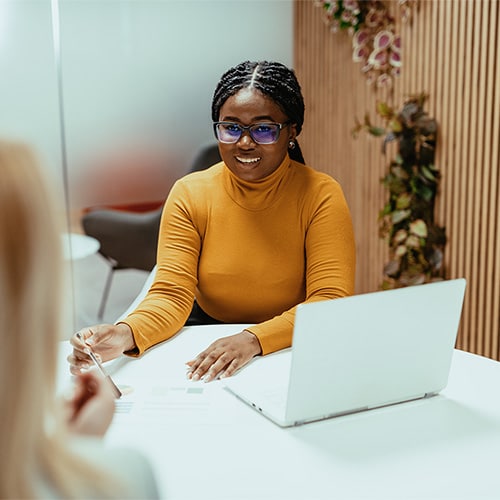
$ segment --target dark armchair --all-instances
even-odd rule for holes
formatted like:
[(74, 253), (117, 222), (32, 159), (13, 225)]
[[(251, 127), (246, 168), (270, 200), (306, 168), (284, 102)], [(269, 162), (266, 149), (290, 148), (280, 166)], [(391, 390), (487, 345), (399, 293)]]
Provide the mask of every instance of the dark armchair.
[[(85, 234), (96, 238), (100, 243), (99, 253), (110, 263), (110, 270), (105, 285), (98, 313), (98, 320), (102, 320), (112, 281), (113, 275), (116, 270), (131, 268), (147, 271), (151, 271), (156, 263), (156, 255), (160, 221), (163, 205), (158, 208), (145, 212), (136, 212), (120, 210), (113, 208), (104, 208), (92, 209), (83, 215), (81, 222)], [(187, 173), (205, 169), (221, 160), (217, 144), (210, 144), (200, 149)]]

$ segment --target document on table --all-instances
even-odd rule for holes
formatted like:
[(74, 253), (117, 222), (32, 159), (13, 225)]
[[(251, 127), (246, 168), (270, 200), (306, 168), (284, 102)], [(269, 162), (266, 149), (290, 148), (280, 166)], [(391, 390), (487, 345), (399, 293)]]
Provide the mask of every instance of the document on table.
[(207, 384), (200, 382), (186, 382), (169, 385), (162, 385), (156, 384), (149, 387), (140, 387), (123, 396), (116, 404), (115, 423), (131, 423), (140, 421), (143, 425), (164, 423), (169, 425), (173, 423), (180, 424), (191, 423), (195, 421), (202, 421), (207, 424), (212, 420), (219, 424), (226, 413), (224, 409), (228, 403), (232, 405), (232, 400), (219, 388), (215, 387), (215, 383)]

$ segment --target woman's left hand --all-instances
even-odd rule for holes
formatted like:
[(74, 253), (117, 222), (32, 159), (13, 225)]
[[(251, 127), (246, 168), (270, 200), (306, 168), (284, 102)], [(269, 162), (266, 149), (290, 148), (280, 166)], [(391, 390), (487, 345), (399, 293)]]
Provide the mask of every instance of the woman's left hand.
[(213, 380), (218, 377), (223, 378), (231, 376), (237, 370), (246, 364), (255, 356), (261, 354), (261, 346), (256, 336), (250, 332), (245, 330), (237, 334), (219, 339), (214, 342), (194, 359), (186, 363), (189, 367), (187, 377), (193, 381), (197, 381), (203, 378), (203, 381), (208, 382)]

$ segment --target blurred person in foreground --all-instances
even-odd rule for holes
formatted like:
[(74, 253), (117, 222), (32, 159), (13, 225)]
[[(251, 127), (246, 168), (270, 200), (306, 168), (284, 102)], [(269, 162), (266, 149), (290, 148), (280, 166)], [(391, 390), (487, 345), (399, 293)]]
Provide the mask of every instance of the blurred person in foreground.
[(112, 420), (115, 408), (114, 396), (107, 381), (91, 370), (77, 377), (73, 395), (59, 401), (55, 396), (58, 342), (60, 338), (61, 318), (60, 310), (62, 262), (60, 233), (51, 196), (35, 156), (28, 146), (15, 142), (0, 140), (0, 331), (2, 348), (0, 352), (0, 398), (2, 405), (0, 420), (0, 498), (16, 499), (37, 498), (159, 498), (150, 465), (140, 454), (130, 449), (106, 449), (101, 441)]

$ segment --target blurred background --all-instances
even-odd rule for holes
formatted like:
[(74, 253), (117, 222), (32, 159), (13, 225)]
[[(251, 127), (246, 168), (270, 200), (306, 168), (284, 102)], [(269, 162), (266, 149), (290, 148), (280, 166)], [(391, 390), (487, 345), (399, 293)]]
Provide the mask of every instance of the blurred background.
[[(211, 98), (217, 82), (225, 70), (246, 59), (274, 59), (291, 66), (293, 47), (293, 1), (245, 0), (232, 1), (216, 0), (0, 0), (0, 136), (28, 141), (36, 148), (55, 187), (67, 233), (81, 233), (81, 216), (87, 209), (101, 206), (154, 207), (165, 199), (173, 182), (187, 172), (200, 146), (214, 141), (211, 125)], [(70, 246), (67, 250), (68, 281), (65, 295), (66, 299), (68, 332), (96, 322), (110, 263), (93, 251), (80, 253)], [(104, 321), (113, 321), (124, 311), (144, 282), (147, 271), (128, 269), (115, 273), (103, 317)]]
[[(356, 122), (369, 115), (376, 121), (376, 106), (382, 100), (398, 110), (409, 95), (427, 94), (426, 110), (439, 124), (435, 161), (440, 174), (440, 187), (436, 202), (435, 221), (446, 229), (447, 240), (443, 261), (446, 278), (465, 277), (468, 283), (457, 348), (500, 360), (500, 85), (500, 46), (498, 42), (500, 7), (498, 0), (475, 1), (407, 0), (376, 2), (387, 7), (400, 39), (400, 69), (390, 85), (380, 88), (368, 85), (360, 62), (353, 62), (353, 40), (346, 30), (334, 30), (325, 5), (353, 5), (353, 2), (291, 0), (0, 0), (0, 135), (25, 140), (36, 146), (60, 202), (65, 233), (82, 236), (84, 219), (99, 207), (132, 211), (138, 218), (159, 208), (174, 181), (191, 168), (201, 148), (213, 142), (210, 108), (213, 91), (223, 71), (245, 59), (275, 59), (295, 68), (306, 102), (305, 125), (299, 139), (307, 164), (336, 178), (343, 189), (352, 214), (357, 250), (356, 293), (372, 292), (380, 288), (388, 258), (388, 239), (380, 239), (378, 217), (389, 196), (381, 182), (394, 152), (383, 154), (378, 138), (351, 136)], [(67, 283), (65, 298), (68, 332), (99, 320), (114, 321), (129, 305), (147, 278), (149, 265), (120, 267), (112, 275), (113, 261), (103, 257), (104, 241), (98, 252), (95, 246), (70, 238), (66, 249)]]

